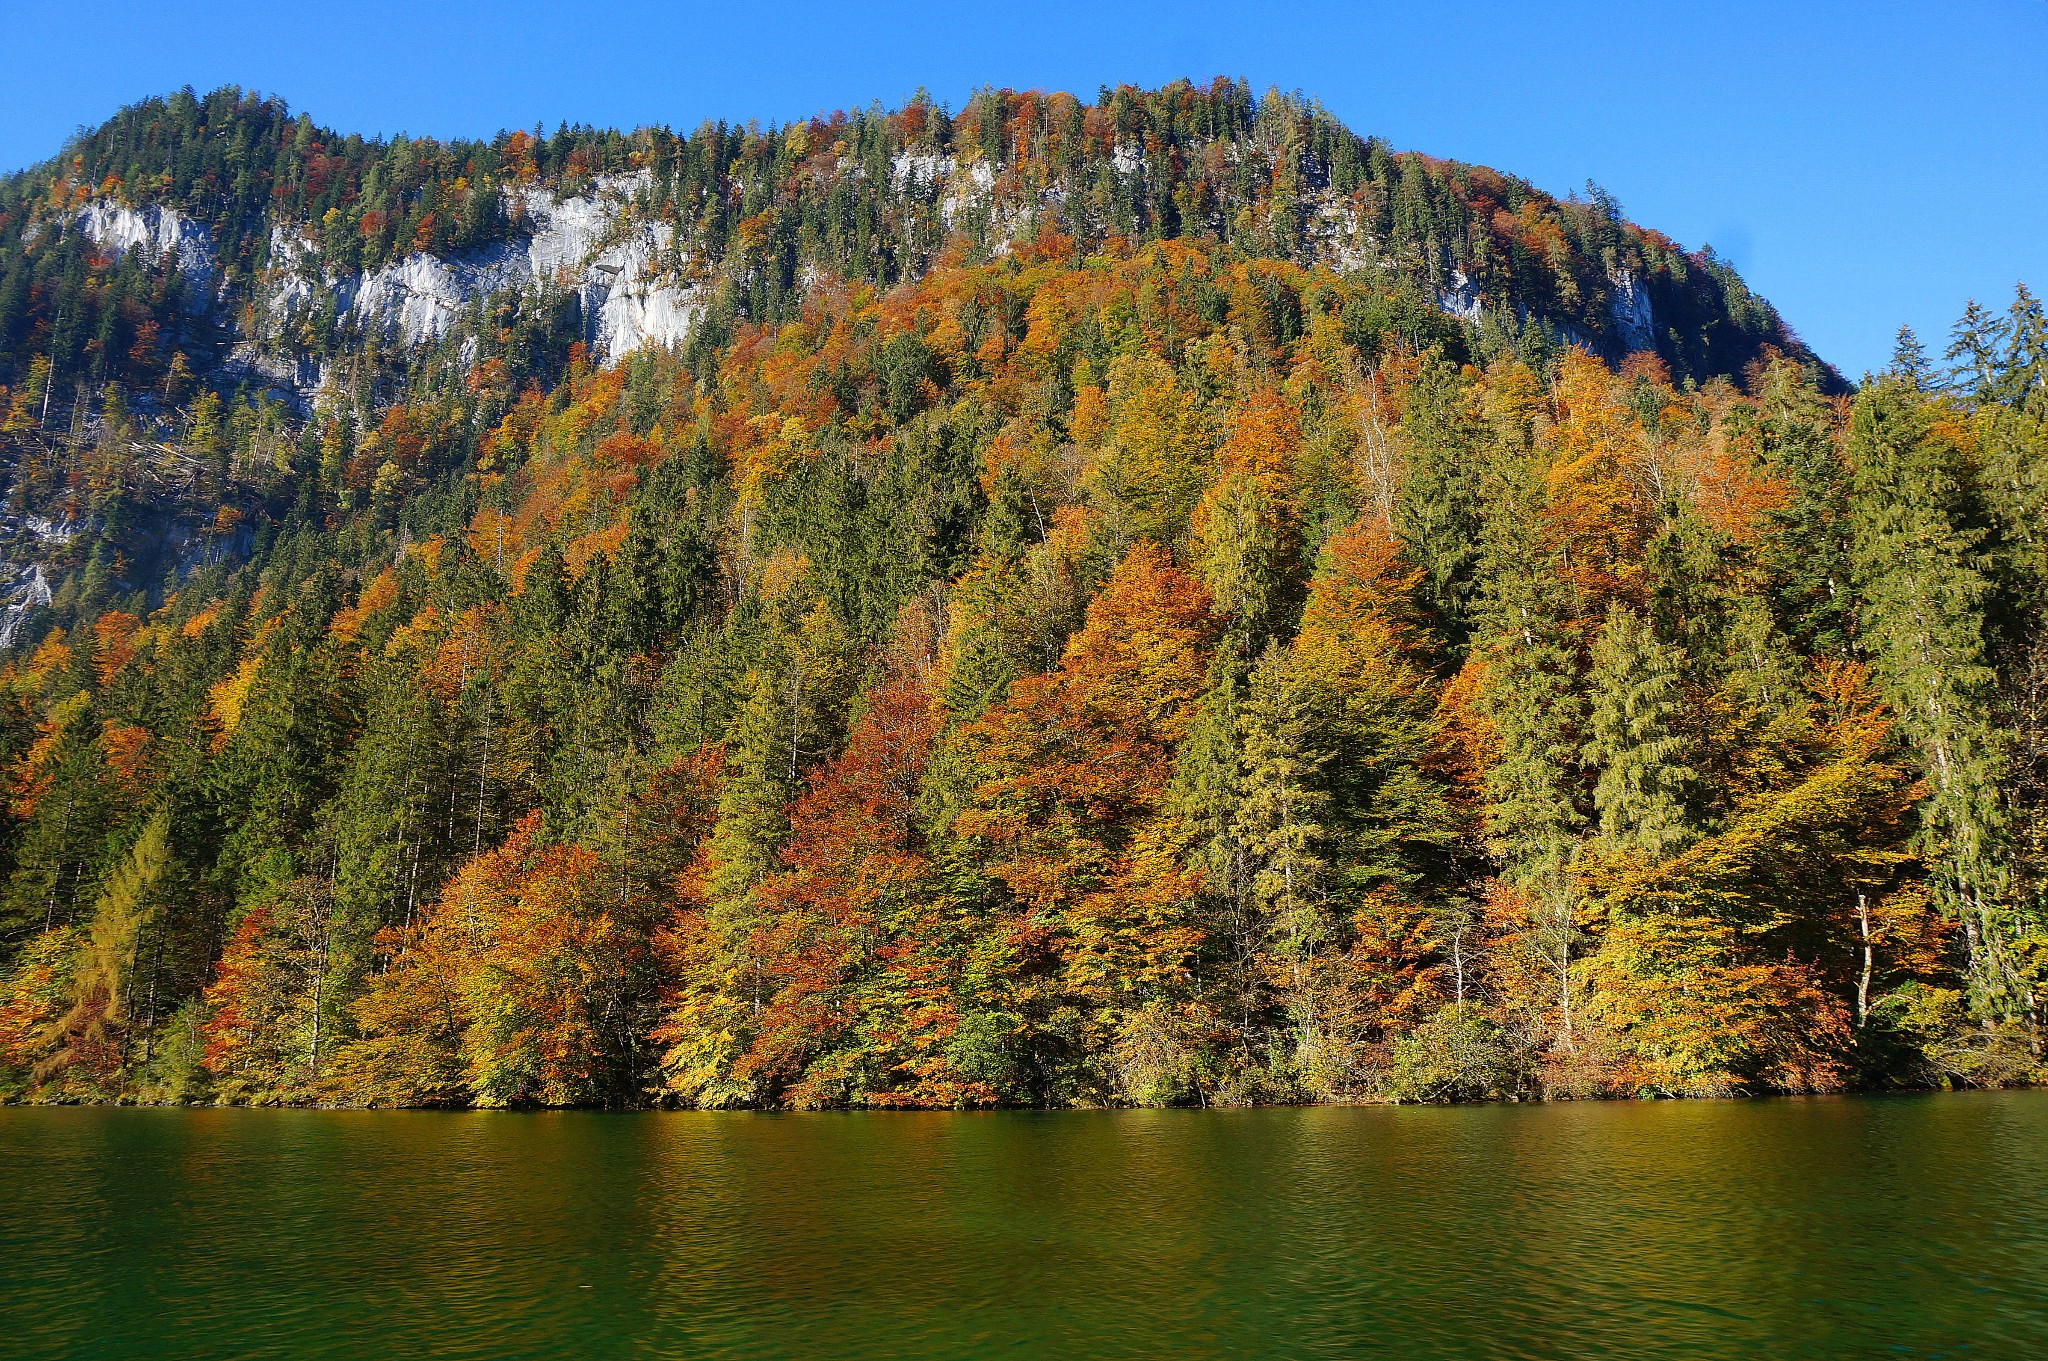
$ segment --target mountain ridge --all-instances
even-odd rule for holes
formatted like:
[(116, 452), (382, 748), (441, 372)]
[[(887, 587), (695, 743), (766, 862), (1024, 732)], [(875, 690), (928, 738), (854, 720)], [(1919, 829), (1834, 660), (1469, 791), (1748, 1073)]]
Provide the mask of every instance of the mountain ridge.
[[(12, 175), (0, 219), (28, 234), (72, 220), (99, 244), (120, 251), (151, 230), (120, 211), (176, 215), (183, 229), (223, 236), (220, 288), (251, 292), (265, 270), (290, 275), (306, 255), (343, 287), (414, 260), (463, 265), (530, 232), (521, 221), (575, 202), (598, 233), (631, 219), (680, 240), (659, 266), (670, 281), (714, 273), (738, 251), (740, 268), (779, 267), (773, 287), (792, 291), (808, 269), (885, 285), (918, 275), (955, 231), (975, 253), (998, 253), (1042, 222), (1093, 248), (1108, 236), (1212, 238), (1275, 258), (1401, 273), (1466, 322), (1502, 307), (1613, 359), (1653, 346), (1680, 377), (1737, 376), (1763, 343), (1808, 359), (1803, 345), (1708, 252), (1685, 254), (1659, 234), (1626, 222), (1610, 199), (1558, 200), (1509, 175), (1408, 152), (1351, 133), (1312, 103), (1219, 81), (1204, 89), (1117, 90), (1086, 106), (1068, 96), (986, 91), (954, 117), (928, 102), (750, 131), (711, 123), (684, 137), (658, 127), (619, 133), (567, 127), (543, 142), (518, 131), (485, 142), (369, 141), (320, 129), (279, 102), (230, 90), (144, 101), (75, 140), (49, 164)], [(1680, 289), (1724, 291), (1731, 335), (1689, 334)], [(242, 300), (288, 316), (262, 318), (250, 339), (289, 347), (299, 293)], [(779, 227), (781, 259), (746, 260), (737, 222), (756, 234)], [(220, 140), (243, 153), (232, 183), (202, 152)], [(763, 223), (820, 205), (863, 222)], [(211, 266), (211, 243), (180, 244)], [(44, 212), (26, 203), (30, 188), (43, 190)], [(392, 308), (380, 301), (358, 311), (387, 317)]]

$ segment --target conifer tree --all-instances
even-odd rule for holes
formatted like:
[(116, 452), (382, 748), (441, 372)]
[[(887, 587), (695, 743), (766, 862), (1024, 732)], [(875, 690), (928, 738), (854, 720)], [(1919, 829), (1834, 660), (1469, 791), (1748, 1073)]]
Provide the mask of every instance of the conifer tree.
[(1334, 925), (1329, 911), (1326, 849), (1331, 798), (1324, 785), (1322, 768), (1329, 755), (1318, 742), (1311, 693), (1292, 672), (1284, 652), (1270, 648), (1252, 672), (1239, 722), (1243, 769), (1234, 831), (1255, 868), (1248, 887), (1261, 921), (1265, 947), (1281, 966), (1300, 1048), (1312, 1045), (1320, 1020), (1310, 982), (1317, 956), (1332, 943)]
[(1479, 490), (1482, 433), (1466, 386), (1454, 366), (1440, 354), (1430, 354), (1406, 395), (1400, 430), (1407, 460), (1395, 508), (1395, 528), (1410, 559), (1424, 570), (1424, 588), (1453, 656), (1460, 655), (1472, 629), (1483, 516)]
[(1012, 681), (1032, 671), (1037, 660), (1021, 606), (1026, 594), (1026, 557), (1031, 541), (1026, 488), (1013, 463), (1002, 468), (979, 530), (975, 561), (950, 594), (949, 668), (943, 695), (948, 711), (962, 720), (972, 720), (1005, 696)]
[(160, 808), (149, 817), (94, 904), (73, 987), (71, 1008), (50, 1038), (58, 1046), (40, 1067), (39, 1077), (75, 1065), (102, 1082), (113, 1082), (128, 1061), (129, 1033), (143, 1018), (135, 1014), (136, 977), (143, 935), (163, 908), (156, 892), (170, 859), (170, 810)]
[(1989, 398), (1995, 385), (2007, 328), (2005, 323), (1972, 298), (1967, 302), (1963, 315), (1951, 330), (1951, 342), (1943, 356), (1953, 364), (1950, 381), (1952, 386), (1978, 399)]
[(1887, 699), (1921, 756), (1931, 787), (1925, 811), (1930, 857), (1939, 867), (1937, 882), (1966, 931), (1974, 1003), (1988, 1016), (2014, 1018), (2037, 1005), (2012, 955), (2015, 926), (2009, 911), (1998, 784), (2005, 744), (1993, 721), (1994, 674), (1988, 664), (1984, 613), (1991, 586), (1979, 568), (1986, 530), (1972, 503), (1964, 454), (1940, 423), (1938, 401), (1921, 391), (1919, 375), (1909, 370), (1885, 376), (1859, 396), (1850, 429), (1850, 457), (1854, 466), (1854, 563), (1863, 600), (1860, 634)]
[(1687, 764), (1685, 740), (1679, 730), (1682, 695), (1679, 654), (1659, 641), (1637, 613), (1618, 603), (1610, 607), (1603, 632), (1593, 648), (1584, 761), (1596, 774), (1593, 795), (1601, 838), (1612, 847), (1643, 850), (1652, 856), (1664, 856), (1683, 844), (1691, 830), (1686, 802), (1696, 772)]
[(1933, 383), (1934, 373), (1921, 342), (1910, 325), (1902, 325), (1896, 334), (1892, 359), (1888, 373), (1920, 390), (1927, 390)]
[(1770, 571), (1774, 604), (1781, 628), (1811, 651), (1846, 656), (1853, 627), (1853, 587), (1849, 557), (1848, 491), (1849, 471), (1840, 454), (1836, 415), (1798, 367), (1779, 358), (1765, 366), (1758, 386), (1760, 450), (1765, 467), (1787, 490), (1783, 502), (1765, 514), (1759, 555)]

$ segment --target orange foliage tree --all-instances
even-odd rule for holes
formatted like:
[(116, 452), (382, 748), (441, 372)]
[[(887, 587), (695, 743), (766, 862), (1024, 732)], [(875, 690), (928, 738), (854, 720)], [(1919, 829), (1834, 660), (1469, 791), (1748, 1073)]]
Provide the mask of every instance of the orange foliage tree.
[(579, 1104), (600, 1090), (604, 1069), (623, 1058), (620, 1029), (630, 1034), (631, 1019), (618, 1012), (620, 988), (628, 963), (628, 941), (608, 913), (598, 857), (585, 847), (546, 843), (539, 813), (525, 817), (503, 845), (472, 860), (451, 880), (432, 911), (410, 931), (388, 929), (379, 939), (386, 966), (352, 1009), (361, 1037), (344, 1050), (336, 1063), (342, 1091), (351, 1098), (377, 1104), (435, 1104), (464, 1098), (485, 1106)]

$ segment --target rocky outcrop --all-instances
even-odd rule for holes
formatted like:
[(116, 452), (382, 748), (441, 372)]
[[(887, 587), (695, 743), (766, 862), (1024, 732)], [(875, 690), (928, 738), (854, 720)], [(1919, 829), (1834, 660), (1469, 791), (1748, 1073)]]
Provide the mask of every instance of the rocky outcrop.
[(525, 282), (525, 276), (507, 251), (495, 251), (478, 257), (445, 259), (421, 252), (351, 279), (336, 280), (332, 285), (338, 302), (337, 312), (385, 331), (409, 346), (438, 340), (454, 326), (466, 306), (475, 299)]
[(103, 199), (91, 202), (77, 212), (74, 222), (78, 229), (103, 250), (118, 258), (138, 249), (170, 263), (182, 276), (187, 287), (186, 306), (195, 313), (205, 311), (213, 300), (216, 260), (212, 236), (207, 228), (176, 209), (154, 205), (134, 207)]
[(1442, 310), (1464, 321), (1476, 323), (1482, 318), (1484, 308), (1478, 287), (1462, 270), (1454, 270), (1449, 284), (1438, 291), (1437, 303)]
[(643, 346), (680, 344), (703, 311), (694, 287), (682, 280), (668, 250), (674, 237), (668, 224), (636, 220), (630, 200), (646, 184), (644, 175), (601, 178), (588, 194), (562, 198), (538, 189), (515, 190), (509, 205), (517, 235), (483, 250), (447, 258), (419, 252), (360, 275), (342, 276), (318, 273), (312, 242), (281, 231), (273, 233), (271, 260), (258, 310), (267, 337), (281, 336), (292, 322), (331, 297), (337, 318), (382, 330), (387, 337), (413, 347), (445, 337), (472, 303), (504, 291), (556, 286), (576, 295), (585, 321), (585, 341), (600, 360), (610, 363)]
[(18, 568), (18, 575), (12, 589), (8, 591), (4, 607), (0, 607), (0, 650), (10, 646), (28, 612), (38, 606), (50, 604), (52, 593), (41, 564), (32, 563)]
[(1655, 318), (1649, 293), (1630, 270), (1623, 268), (1610, 273), (1612, 289), (1609, 300), (1609, 312), (1612, 334), (1622, 352), (1626, 354), (1656, 350)]

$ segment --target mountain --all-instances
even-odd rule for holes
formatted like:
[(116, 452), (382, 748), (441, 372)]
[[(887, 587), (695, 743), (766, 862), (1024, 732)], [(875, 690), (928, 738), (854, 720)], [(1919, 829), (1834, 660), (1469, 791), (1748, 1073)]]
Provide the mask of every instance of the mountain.
[(418, 1104), (975, 1105), (1692, 1093), (2022, 1079), (2039, 1069), (2048, 842), (2041, 478), (2048, 329), (2032, 296), (1966, 316), (1947, 372), (1904, 343), (1895, 369), (1853, 395), (1723, 263), (1628, 222), (1605, 194), (1559, 201), (1516, 179), (1359, 139), (1310, 103), (1222, 83), (1071, 96), (984, 92), (955, 115), (928, 102), (771, 128), (508, 133), (486, 144), (339, 136), (238, 90), (140, 103), (0, 188), (0, 547), (15, 583), (0, 642), (0, 1092), (35, 1097)]
[[(1314, 105), (1224, 83), (1108, 92), (1092, 107), (1064, 95), (987, 93), (953, 118), (929, 102), (775, 128), (509, 133), (487, 144), (345, 137), (236, 89), (141, 102), (0, 189), (0, 379), (23, 414), (11, 420), (16, 499), (37, 504), (7, 525), (17, 611), (57, 588), (43, 546), (73, 531), (20, 461), (51, 467), (58, 445), (90, 436), (112, 392), (139, 443), (173, 442), (202, 391), (274, 406), (278, 429), (345, 402), (360, 425), (404, 391), (492, 366), (510, 386), (559, 381), (573, 343), (607, 365), (652, 344), (712, 355), (743, 325), (787, 320), (824, 279), (893, 287), (922, 277), (949, 249), (959, 261), (997, 259), (1049, 232), (1092, 252), (1111, 242), (1193, 239), (1362, 279), (1412, 314), (1410, 341), (1438, 341), (1481, 360), (1580, 345), (1610, 360), (1654, 350), (1679, 380), (1736, 377), (1772, 347), (1841, 386), (1727, 266), (1625, 221), (1608, 197), (1563, 202), (1492, 170), (1402, 153), (1351, 133)], [(150, 486), (141, 538), (120, 542), (123, 585), (159, 588), (165, 572), (216, 551), (194, 519), (229, 501), (261, 524), (244, 488), (179, 484)]]

